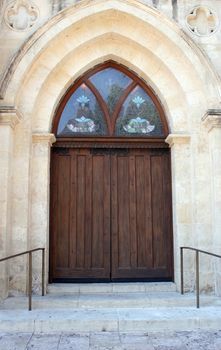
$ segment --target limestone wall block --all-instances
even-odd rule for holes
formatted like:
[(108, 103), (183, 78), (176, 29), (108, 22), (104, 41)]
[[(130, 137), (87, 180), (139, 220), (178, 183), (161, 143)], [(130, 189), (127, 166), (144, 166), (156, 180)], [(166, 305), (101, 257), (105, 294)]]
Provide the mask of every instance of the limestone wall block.
[(183, 201), (179, 204), (177, 204), (176, 213), (178, 222), (182, 224), (188, 224), (192, 222), (192, 213), (191, 209), (189, 205), (189, 202), (188, 204), (184, 204)]
[[(117, 10), (117, 1), (110, 2), (115, 8), (103, 14), (103, 10), (109, 7), (110, 1), (106, 1), (92, 8), (86, 2), (82, 11), (70, 10), (69, 14), (65, 12), (60, 15), (60, 22), (46, 31), (37, 42), (33, 42), (17, 69), (10, 89), (10, 93), (5, 101), (13, 102), (13, 93), (24, 114), (24, 121), (15, 131), (15, 142), (13, 156), (13, 175), (11, 200), (12, 216), (11, 251), (42, 244), (48, 248), (49, 182), (50, 146), (48, 142), (35, 142), (31, 139), (33, 131), (40, 133), (50, 132), (55, 109), (65, 91), (82, 73), (107, 59), (114, 59), (132, 69), (153, 88), (164, 106), (169, 122), (171, 132), (183, 133), (183, 140), (191, 135), (191, 142), (173, 140), (171, 145), (172, 161), (174, 236), (175, 279), (179, 286), (179, 248), (180, 244), (205, 246), (212, 241), (211, 214), (218, 215), (220, 206), (218, 199), (216, 209), (211, 209), (211, 187), (220, 188), (219, 165), (214, 171), (216, 179), (211, 185), (212, 173), (205, 168), (205, 161), (210, 160), (209, 150), (202, 146), (208, 142), (206, 133), (200, 129), (201, 117), (210, 103), (217, 103), (218, 96), (208, 69), (199, 53), (193, 48), (193, 44), (185, 36), (185, 45), (181, 39), (184, 34), (176, 25), (169, 22), (159, 13), (153, 19), (154, 10), (143, 12), (143, 4), (138, 4), (134, 19), (130, 14), (131, 10), (122, 2)], [(27, 276), (24, 262), (20, 262), (17, 270), (11, 270), (11, 286), (20, 289)], [(214, 162), (219, 163), (220, 135), (215, 132), (213, 136), (214, 146), (212, 155)], [(193, 262), (191, 257), (186, 269), (187, 277), (187, 287), (194, 288), (194, 282), (187, 269), (193, 269)], [(36, 286), (39, 285), (40, 258), (36, 256)], [(4, 169), (7, 162), (2, 161), (3, 167), (0, 176), (6, 176)], [(213, 232), (218, 243), (218, 224)], [(208, 281), (211, 280), (211, 268), (208, 272)], [(163, 25), (159, 28), (159, 18)], [(203, 270), (207, 271), (205, 263)], [(6, 207), (2, 212), (6, 214)]]
[[(0, 154), (0, 191), (1, 195), (0, 204), (0, 210), (1, 214), (0, 221), (0, 255), (2, 258), (7, 256), (9, 253), (10, 240), (11, 232), (11, 220), (12, 216), (11, 207), (12, 165), (13, 153), (13, 148), (14, 128), (21, 118), (21, 115), (14, 108), (8, 107), (2, 107), (0, 110), (0, 140), (1, 145)], [(1, 263), (0, 276), (0, 297), (6, 297), (8, 293), (8, 262), (4, 263)]]

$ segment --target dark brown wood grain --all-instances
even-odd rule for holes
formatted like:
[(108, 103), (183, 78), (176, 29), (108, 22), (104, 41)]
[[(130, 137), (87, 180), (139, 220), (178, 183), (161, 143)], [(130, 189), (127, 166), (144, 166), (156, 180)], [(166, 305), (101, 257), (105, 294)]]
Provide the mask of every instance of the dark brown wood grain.
[(122, 150), (96, 149), (81, 149), (69, 149), (67, 155), (52, 153), (52, 190), (51, 203), (53, 210), (53, 214), (51, 218), (51, 242), (55, 242), (51, 247), (51, 280), (111, 281), (138, 280), (171, 280), (173, 271), (172, 256), (172, 230), (170, 170), (170, 150), (136, 149)]

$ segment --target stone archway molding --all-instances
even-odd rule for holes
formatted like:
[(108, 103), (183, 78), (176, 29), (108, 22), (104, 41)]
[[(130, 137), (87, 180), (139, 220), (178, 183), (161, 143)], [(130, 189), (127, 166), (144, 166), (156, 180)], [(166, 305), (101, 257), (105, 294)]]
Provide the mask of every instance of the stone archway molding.
[[(68, 87), (83, 73), (94, 66), (107, 60), (113, 60), (130, 68), (153, 88), (164, 107), (171, 133), (166, 141), (171, 144), (172, 160), (174, 232), (175, 276), (176, 283), (179, 279), (178, 263), (178, 247), (191, 237), (190, 233), (195, 222), (200, 223), (207, 236), (211, 233), (204, 222), (206, 217), (203, 205), (195, 213), (193, 204), (197, 179), (193, 171), (192, 153), (194, 156), (196, 169), (205, 151), (203, 150), (198, 158), (198, 140), (196, 136), (201, 126), (201, 119), (206, 110), (219, 107), (221, 92), (220, 81), (209, 61), (193, 41), (172, 21), (155, 9), (136, 0), (85, 0), (66, 9), (50, 20), (31, 37), (23, 46), (13, 60), (5, 76), (0, 89), (1, 98), (0, 105), (9, 106), (17, 106), (23, 115), (23, 119), (16, 127), (14, 134), (16, 145), (13, 156), (15, 161), (12, 167), (12, 184), (10, 188), (13, 203), (11, 217), (22, 210), (22, 215), (17, 215), (12, 230), (12, 236), (16, 237), (17, 232), (21, 232), (23, 245), (35, 246), (40, 240), (48, 249), (49, 207), (49, 180), (50, 148), (53, 137), (50, 133), (53, 116), (61, 98)], [(200, 178), (203, 189), (210, 178), (210, 173), (202, 173)], [(22, 160), (22, 177), (17, 174), (17, 166)], [(20, 188), (24, 189), (21, 194)]]
[[(0, 98), (7, 101), (10, 93), (10, 101), (15, 100), (20, 88), (22, 81), (38, 58), (41, 53), (47, 49), (47, 48), (60, 33), (75, 25), (82, 26), (94, 21), (99, 17), (110, 11), (118, 18), (126, 14), (131, 17), (136, 18), (137, 23), (148, 25), (148, 28), (162, 35), (162, 40), (168, 40), (174, 44), (174, 48), (179, 48), (183, 53), (187, 60), (192, 61), (192, 66), (193, 72), (197, 71), (199, 76), (207, 72), (214, 87), (217, 92), (217, 96), (221, 96), (221, 90), (220, 81), (211, 64), (204, 54), (188, 35), (183, 32), (174, 22), (170, 20), (156, 9), (137, 1), (127, 0), (94, 0), (87, 1), (85, 0), (70, 7), (55, 16), (33, 34), (29, 40), (23, 45), (10, 64), (2, 79), (0, 86)], [(143, 32), (138, 30), (138, 36), (146, 35), (147, 39), (147, 47), (148, 45), (148, 38), (150, 31)], [(132, 34), (129, 28), (128, 35)], [(162, 61), (164, 60), (162, 51)], [(178, 60), (182, 58), (177, 57)]]

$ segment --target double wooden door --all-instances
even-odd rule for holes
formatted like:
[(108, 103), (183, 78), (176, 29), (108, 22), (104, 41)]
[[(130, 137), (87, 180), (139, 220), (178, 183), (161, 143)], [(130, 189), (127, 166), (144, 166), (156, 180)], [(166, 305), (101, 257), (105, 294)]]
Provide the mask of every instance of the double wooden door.
[(72, 148), (54, 148), (52, 152), (51, 177), (50, 261), (50, 281), (143, 281), (172, 280), (173, 271), (172, 254), (171, 196), (170, 157), (169, 149), (145, 149), (83, 148), (76, 149)]

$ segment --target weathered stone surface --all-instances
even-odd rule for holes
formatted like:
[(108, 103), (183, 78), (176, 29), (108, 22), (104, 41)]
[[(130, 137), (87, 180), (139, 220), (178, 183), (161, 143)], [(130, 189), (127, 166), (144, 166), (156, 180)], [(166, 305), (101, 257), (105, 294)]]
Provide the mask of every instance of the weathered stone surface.
[[(220, 124), (217, 112), (211, 119), (211, 111), (219, 111), (221, 91), (220, 77), (221, 73), (220, 46), (221, 36), (219, 26), (221, 15), (221, 3), (215, 0), (209, 1), (218, 28), (207, 35), (199, 36), (187, 28), (186, 17), (192, 9), (200, 32), (207, 33), (202, 26), (205, 19), (195, 7), (208, 6), (196, 0), (164, 0), (148, 1), (117, 0), (52, 1), (39, 0), (34, 2), (39, 9), (39, 17), (33, 26), (18, 32), (10, 29), (2, 19), (1, 24), (0, 43), (3, 53), (0, 58), (1, 76), (1, 106), (22, 113), (23, 117), (16, 126), (17, 118), (11, 118), (11, 123), (5, 116), (1, 118), (0, 205), (1, 211), (0, 232), (0, 250), (1, 256), (23, 250), (38, 245), (45, 245), (47, 254), (46, 261), (48, 262), (49, 240), (49, 217), (50, 149), (53, 137), (51, 130), (54, 113), (64, 93), (73, 82), (86, 71), (96, 65), (109, 59), (114, 60), (132, 70), (151, 86), (161, 101), (167, 117), (170, 133), (167, 140), (171, 147), (173, 207), (174, 261), (175, 282), (178, 289), (180, 285), (179, 267), (180, 269), (179, 248), (182, 245), (194, 246), (219, 253), (221, 249), (220, 231), (221, 227), (221, 206), (219, 194), (221, 190), (221, 145)], [(18, 259), (1, 269), (1, 295), (7, 295), (9, 278), (11, 289), (26, 292), (27, 269), (25, 259)], [(213, 290), (221, 294), (220, 276), (220, 263), (213, 265), (212, 260), (202, 259), (201, 271), (202, 275), (200, 288), (206, 292)], [(194, 290), (194, 258), (187, 253), (185, 268), (185, 289)], [(37, 294), (40, 289), (40, 258), (34, 257), (34, 290)], [(4, 15), (8, 2), (3, 2), (2, 11)], [(204, 115), (210, 115), (206, 123), (201, 120)], [(206, 12), (208, 22), (211, 14)], [(179, 22), (171, 21), (172, 16)], [(46, 276), (48, 276), (48, 263), (46, 269)]]
[(61, 337), (60, 334), (56, 335), (38, 334), (33, 334), (30, 340), (27, 345), (27, 350), (31, 350), (33, 349), (40, 350), (44, 348), (45, 349), (55, 349), (57, 348)]
[(44, 348), (46, 350), (119, 350), (190, 350), (219, 350), (221, 343), (221, 332), (203, 332), (198, 331), (194, 332), (179, 332), (171, 333), (168, 338), (168, 333), (152, 333), (148, 334), (140, 333), (132, 333), (129, 335), (125, 335), (117, 332), (113, 333), (82, 333), (78, 334), (74, 333), (69, 333), (65, 334), (59, 333), (55, 335), (26, 333), (18, 333), (14, 334), (10, 333), (0, 333), (0, 343), (3, 350), (36, 350)]
[(8, 333), (0, 333), (0, 348), (6, 350), (25, 350), (32, 337), (32, 333)]

